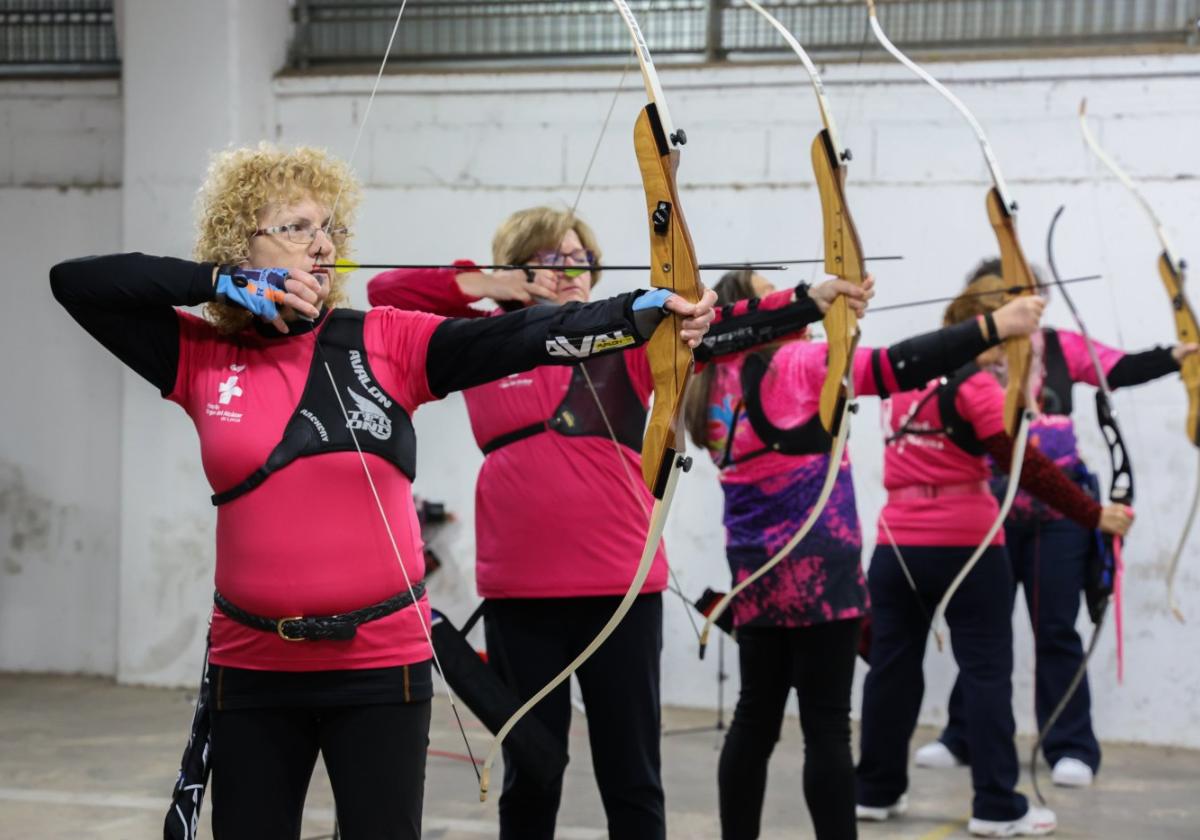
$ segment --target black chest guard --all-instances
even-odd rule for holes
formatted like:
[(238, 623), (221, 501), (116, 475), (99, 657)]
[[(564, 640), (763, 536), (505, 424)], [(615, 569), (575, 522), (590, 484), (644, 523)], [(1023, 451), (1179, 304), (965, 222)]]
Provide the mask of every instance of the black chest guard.
[[(528, 437), (549, 431), (568, 436), (591, 436), (610, 437), (609, 425), (604, 418), (606, 414), (612, 425), (611, 434), (623, 445), (640, 454), (647, 412), (629, 377), (623, 353), (611, 353), (592, 358), (574, 368), (566, 393), (550, 418), (496, 437), (482, 446), (482, 451), (487, 454)], [(593, 396), (588, 386), (585, 370), (597, 393)], [(597, 398), (604, 407), (602, 414)]]
[[(787, 455), (823, 454), (831, 452), (833, 439), (820, 422), (819, 413), (815, 413), (807, 422), (787, 429), (774, 426), (765, 414), (761, 399), (761, 384), (769, 366), (769, 358), (760, 353), (751, 353), (743, 360), (740, 375), (743, 396), (733, 417), (721, 467), (743, 462), (771, 452)], [(754, 432), (764, 444), (763, 448), (739, 457), (735, 461), (732, 457), (732, 443), (741, 410), (744, 410)]]
[(1045, 376), (1042, 387), (1040, 408), (1042, 413), (1069, 416), (1073, 410), (1072, 391), (1073, 383), (1060, 341), (1055, 330), (1047, 328), (1043, 330), (1044, 342), (1044, 364)]
[[(212, 503), (219, 506), (239, 497), (262, 484), (269, 476), (299, 458), (331, 452), (356, 451), (352, 429), (362, 450), (389, 460), (411, 481), (415, 478), (416, 456), (415, 434), (409, 415), (378, 383), (369, 365), (363, 337), (364, 312), (336, 309), (328, 314), (320, 330), (303, 394), (284, 431), (282, 439), (271, 452), (265, 464), (237, 485), (212, 496)], [(338, 388), (336, 394), (325, 367), (327, 362)]]
[[(981, 370), (974, 362), (961, 367), (952, 377), (940, 379), (938, 385), (923, 397), (909, 413), (907, 420), (887, 439), (887, 443), (892, 443), (907, 435), (945, 435), (956, 446), (969, 454), (977, 456), (985, 454), (985, 450), (969, 421), (962, 417), (955, 404), (958, 391), (965, 381)], [(912, 429), (912, 422), (926, 404), (936, 398), (942, 429)]]

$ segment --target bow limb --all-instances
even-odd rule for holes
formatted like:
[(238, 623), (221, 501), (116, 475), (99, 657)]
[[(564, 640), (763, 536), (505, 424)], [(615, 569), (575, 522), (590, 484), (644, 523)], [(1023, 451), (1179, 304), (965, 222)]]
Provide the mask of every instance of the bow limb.
[[(878, 42), (896, 59), (950, 102), (972, 129), (984, 158), (993, 183), (986, 196), (986, 211), (999, 247), (1002, 277), (1006, 287), (1019, 289), (1015, 296), (1035, 293), (1037, 282), (1021, 247), (1016, 228), (1016, 202), (1012, 200), (998, 162), (982, 126), (965, 104), (927, 71), (909, 58), (892, 43), (879, 23), (874, 0), (867, 0), (870, 26)], [(940, 625), (949, 602), (969, 573), (979, 561), (1003, 524), (1015, 497), (1026, 450), (1033, 398), (1030, 392), (1030, 373), (1032, 365), (1032, 346), (1028, 337), (1011, 337), (1005, 340), (1007, 367), (1004, 412), (1005, 430), (1015, 440), (1008, 487), (998, 515), (984, 538), (955, 578), (934, 611), (933, 630), (940, 649), (942, 645)]]
[[(858, 319), (844, 297), (839, 296), (824, 315), (823, 322), (827, 337), (827, 371), (822, 386), (818, 408), (821, 424), (833, 437), (829, 463), (820, 494), (798, 531), (761, 566), (731, 589), (708, 614), (700, 636), (700, 654), (703, 658), (711, 628), (736, 596), (768, 573), (787, 557), (813, 528), (830, 499), (838, 477), (849, 432), (849, 414), (854, 410), (853, 358), (859, 337)], [(827, 273), (860, 286), (866, 275), (862, 246), (845, 198), (846, 163), (852, 156), (840, 148), (833, 119), (819, 74), (811, 59), (790, 31), (755, 0), (743, 0), (777, 30), (801, 60), (813, 85), (824, 128), (815, 137), (811, 147), (811, 159), (821, 201), (825, 255), (824, 268)]]
[[(1162, 249), (1157, 263), (1158, 271), (1171, 303), (1178, 343), (1200, 343), (1200, 326), (1186, 294), (1186, 263), (1176, 256), (1165, 227), (1148, 201), (1131, 178), (1100, 145), (1091, 130), (1087, 118), (1087, 99), (1082, 99), (1079, 110), (1080, 129), (1086, 144), (1106, 168), (1129, 190), (1150, 220)], [(1189, 442), (1200, 449), (1200, 356), (1192, 355), (1181, 362), (1181, 375), (1188, 401), (1185, 431)], [(1191, 507), (1173, 553), (1168, 563), (1166, 578), (1168, 609), (1182, 622), (1183, 615), (1175, 599), (1175, 578), (1200, 502), (1200, 468), (1198, 471)]]
[[(490, 773), (507, 734), (539, 702), (568, 679), (611, 635), (637, 599), (653, 564), (680, 474), (690, 468), (678, 411), (694, 366), (691, 350), (679, 337), (679, 316), (665, 316), (645, 347), (654, 382), (654, 397), (642, 450), (643, 478), (656, 499), (644, 548), (632, 581), (617, 608), (595, 638), (565, 668), (533, 696), (499, 729), (481, 767), (480, 798), (485, 802), (490, 784)], [(687, 137), (671, 124), (657, 74), (637, 21), (624, 0), (613, 0), (633, 39), (650, 103), (641, 110), (634, 127), (634, 144), (643, 183), (650, 226), (651, 286), (667, 289), (691, 302), (697, 302), (704, 291), (699, 279), (694, 249), (680, 206), (675, 181), (680, 152), (671, 145), (683, 145)]]
[[(852, 157), (850, 152), (842, 148), (820, 75), (811, 59), (795, 37), (786, 27), (755, 0), (743, 0), (777, 30), (802, 62), (812, 83), (824, 129), (815, 137), (810, 150), (814, 174), (821, 200), (825, 254), (824, 267), (826, 273), (860, 286), (866, 275), (862, 246), (845, 197), (846, 164)], [(845, 406), (853, 400), (851, 383), (853, 355), (859, 336), (857, 318), (845, 298), (839, 296), (822, 318), (828, 344), (828, 366), (819, 401), (819, 413), (823, 427), (832, 435), (837, 435), (846, 417)], [(831, 464), (831, 475), (837, 468)]]
[[(1054, 215), (1047, 236), (1047, 260), (1052, 277), (1085, 341), (1085, 345), (1097, 377), (1096, 406), (1098, 423), (1109, 451), (1111, 472), (1109, 495), (1111, 501), (1131, 505), (1134, 497), (1134, 485), (1132, 469), (1111, 401), (1111, 389), (1105, 372), (1083, 319), (1058, 271), (1053, 249), (1054, 235), (1058, 222), (1065, 208), (1061, 205)], [(1046, 801), (1038, 782), (1038, 754), (1047, 736), (1058, 721), (1082, 683), (1098, 643), (1111, 600), (1111, 593), (1101, 601), (1092, 612), (1094, 626), (1085, 654), (1060, 699), (1047, 717), (1038, 732), (1030, 752), (1029, 771), (1033, 789), (1039, 801), (1045, 806)], [(1104, 540), (1116, 563), (1122, 552), (1122, 539), (1115, 535), (1105, 535)]]

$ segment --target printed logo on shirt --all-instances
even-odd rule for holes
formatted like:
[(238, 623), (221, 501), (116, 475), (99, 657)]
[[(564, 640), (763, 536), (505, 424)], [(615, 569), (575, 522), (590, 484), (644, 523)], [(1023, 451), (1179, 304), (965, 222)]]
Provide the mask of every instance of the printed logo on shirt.
[(347, 387), (348, 392), (358, 408), (347, 412), (349, 420), (347, 427), (352, 430), (363, 429), (379, 440), (388, 440), (392, 433), (392, 424), (390, 419), (376, 404)]
[(372, 381), (363, 362), (360, 351), (350, 349), (349, 354), (350, 364), (357, 378), (370, 396), (386, 408), (392, 408), (392, 401)]
[(521, 386), (529, 386), (533, 385), (533, 380), (528, 374), (522, 373), (517, 373), (509, 375), (498, 383), (500, 389), (504, 389)]
[(246, 365), (229, 365), (230, 369), (235, 372), (224, 380), (217, 383), (217, 402), (206, 402), (206, 415), (212, 417), (218, 417), (221, 422), (227, 422), (240, 423), (243, 414), (229, 407), (235, 398), (240, 397), (244, 394), (244, 389), (239, 385), (240, 373), (246, 369)]
[(637, 343), (633, 337), (623, 331), (619, 331), (615, 333), (603, 333), (598, 335), (575, 338), (560, 336), (546, 340), (546, 350), (551, 356), (581, 358), (587, 358), (596, 353), (630, 346)]
[(242, 388), (237, 385), (239, 377), (237, 375), (233, 375), (223, 382), (219, 383), (218, 388), (219, 393), (218, 402), (222, 405), (228, 405), (234, 397), (240, 396), (244, 393)]
[(326, 428), (319, 418), (308, 409), (301, 409), (300, 414), (311, 422), (323, 442), (329, 442), (329, 436)]
[(909, 445), (921, 448), (935, 449), (940, 451), (946, 448), (946, 437), (942, 434), (934, 434), (941, 431), (932, 422), (915, 420), (916, 413), (923, 405), (922, 400), (915, 400), (904, 414), (899, 423), (894, 423), (894, 403), (890, 398), (881, 402), (881, 422), (883, 428), (898, 433), (901, 428), (906, 428), (908, 432), (897, 437), (890, 436), (886, 445), (895, 445), (897, 453), (902, 454)]

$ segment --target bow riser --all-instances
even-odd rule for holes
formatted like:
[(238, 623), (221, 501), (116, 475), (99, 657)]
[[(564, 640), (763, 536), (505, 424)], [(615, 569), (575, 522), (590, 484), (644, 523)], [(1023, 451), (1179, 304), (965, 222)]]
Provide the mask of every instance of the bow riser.
[[(703, 288), (699, 279), (694, 247), (684, 219), (674, 180), (679, 158), (679, 152), (670, 148), (655, 105), (651, 104), (643, 109), (634, 126), (634, 145), (643, 183), (648, 217), (650, 224), (651, 286), (669, 290), (692, 302), (699, 301)], [(661, 323), (645, 347), (654, 382), (654, 398), (642, 450), (642, 469), (645, 482), (655, 496), (661, 498), (666, 476), (676, 455), (684, 453), (685, 445), (679, 414), (683, 395), (692, 373), (693, 361), (691, 349), (680, 339), (678, 317), (671, 315)]]
[[(1177, 337), (1180, 344), (1191, 343), (1200, 343), (1200, 327), (1184, 292), (1185, 276), (1172, 260), (1169, 254), (1164, 252), (1158, 260), (1159, 273), (1171, 302)], [(1193, 354), (1181, 362), (1181, 376), (1187, 392), (1188, 404), (1186, 431), (1189, 440), (1196, 446), (1200, 446), (1200, 355)]]
[[(866, 274), (861, 243), (847, 204), (844, 189), (847, 172), (839, 157), (828, 128), (818, 133), (811, 146), (811, 157), (822, 208), (826, 273), (860, 286)], [(844, 297), (839, 296), (830, 306), (823, 319), (828, 345), (828, 371), (820, 394), (819, 412), (822, 425), (831, 435), (836, 435), (844, 413), (842, 409), (848, 395), (848, 379), (859, 334), (857, 318)]]
[[(988, 217), (994, 231), (1000, 251), (1002, 278), (1007, 288), (1020, 287), (1027, 290), (1021, 294), (1032, 294), (1038, 283), (1022, 250), (1016, 229), (1015, 217), (1008, 208), (998, 189), (994, 187), (988, 192), (986, 202)], [(1033, 402), (1028, 391), (1032, 356), (1032, 346), (1029, 337), (1011, 337), (1005, 340), (1005, 351), (1007, 362), (1007, 381), (1004, 412), (1005, 428), (1010, 437), (1015, 435), (1023, 410)]]

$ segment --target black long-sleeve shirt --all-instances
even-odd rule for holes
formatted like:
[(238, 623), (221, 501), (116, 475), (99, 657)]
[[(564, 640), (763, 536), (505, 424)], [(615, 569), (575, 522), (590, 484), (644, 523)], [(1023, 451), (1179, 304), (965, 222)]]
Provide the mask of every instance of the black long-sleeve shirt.
[[(76, 259), (53, 266), (50, 275), (52, 293), (82, 327), (132, 369), (167, 395), (174, 389), (179, 359), (179, 321), (174, 307), (199, 305), (216, 299), (212, 264), (135, 253)], [(431, 393), (441, 396), (544, 364), (572, 364), (590, 356), (643, 344), (662, 317), (657, 308), (633, 312), (632, 306), (640, 291), (584, 304), (531, 307), (488, 319), (448, 319), (438, 326), (430, 340), (425, 369)], [(312, 330), (316, 324), (300, 320), (289, 324), (293, 336)], [(254, 327), (265, 334), (276, 334), (272, 326), (257, 321)], [(594, 349), (593, 338), (611, 337), (603, 349)]]

